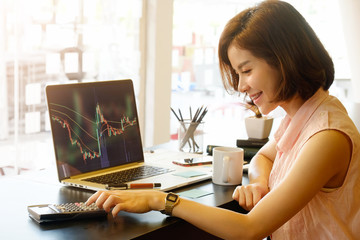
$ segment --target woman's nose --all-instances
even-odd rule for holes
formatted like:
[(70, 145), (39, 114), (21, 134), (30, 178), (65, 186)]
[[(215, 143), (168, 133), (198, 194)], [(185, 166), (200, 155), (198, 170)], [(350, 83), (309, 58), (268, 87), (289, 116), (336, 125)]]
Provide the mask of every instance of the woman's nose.
[(242, 93), (248, 92), (246, 91), (250, 88), (249, 87), (245, 80), (240, 78), (239, 76), (238, 90), (237, 88), (237, 90)]

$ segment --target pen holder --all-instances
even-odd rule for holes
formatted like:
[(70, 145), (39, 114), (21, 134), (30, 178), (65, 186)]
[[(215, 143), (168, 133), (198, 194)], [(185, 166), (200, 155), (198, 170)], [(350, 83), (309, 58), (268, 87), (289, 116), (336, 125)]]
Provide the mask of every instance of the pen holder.
[(203, 153), (203, 148), (204, 122), (193, 122), (189, 120), (179, 121), (178, 134), (179, 150), (184, 152), (197, 153)]

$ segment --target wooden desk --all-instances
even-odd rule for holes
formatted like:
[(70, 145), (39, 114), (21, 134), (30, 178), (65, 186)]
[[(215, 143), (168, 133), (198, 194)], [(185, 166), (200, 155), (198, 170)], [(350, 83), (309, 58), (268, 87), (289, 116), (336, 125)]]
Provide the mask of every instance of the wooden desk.
[[(34, 172), (30, 175), (23, 175), (4, 177), (0, 177), (0, 187), (1, 191), (0, 206), (1, 221), (0, 230), (0, 239), (111, 239), (164, 239), (167, 235), (171, 239), (217, 239), (211, 236), (180, 219), (166, 216), (158, 212), (151, 212), (143, 214), (135, 214), (122, 212), (114, 219), (110, 214), (106, 218), (48, 223), (39, 225), (28, 216), (27, 205), (84, 201), (94, 192), (63, 186), (54, 179), (55, 174), (54, 170), (42, 170), (44, 171)], [(211, 193), (212, 194), (195, 199), (195, 201), (212, 206), (217, 206), (241, 212), (241, 208), (231, 198), (235, 186), (219, 186), (214, 184), (210, 180), (175, 190), (173, 192), (180, 192), (192, 189), (200, 189)], [(247, 183), (247, 176), (244, 174), (243, 183)]]

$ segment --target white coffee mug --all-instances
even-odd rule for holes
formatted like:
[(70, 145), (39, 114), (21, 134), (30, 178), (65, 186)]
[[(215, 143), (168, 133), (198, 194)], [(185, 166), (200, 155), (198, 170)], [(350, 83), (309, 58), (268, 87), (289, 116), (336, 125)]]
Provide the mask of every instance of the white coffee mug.
[(213, 175), (212, 179), (213, 183), (220, 185), (238, 185), (242, 183), (243, 169), (244, 150), (242, 148), (224, 147), (215, 147), (213, 150)]

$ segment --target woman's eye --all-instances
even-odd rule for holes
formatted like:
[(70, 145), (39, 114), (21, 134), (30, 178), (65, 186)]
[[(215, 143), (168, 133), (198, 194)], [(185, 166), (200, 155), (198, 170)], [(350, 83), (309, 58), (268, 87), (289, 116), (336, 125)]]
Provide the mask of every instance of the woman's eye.
[(242, 71), (243, 74), (246, 74), (251, 72), (251, 69), (247, 70)]

